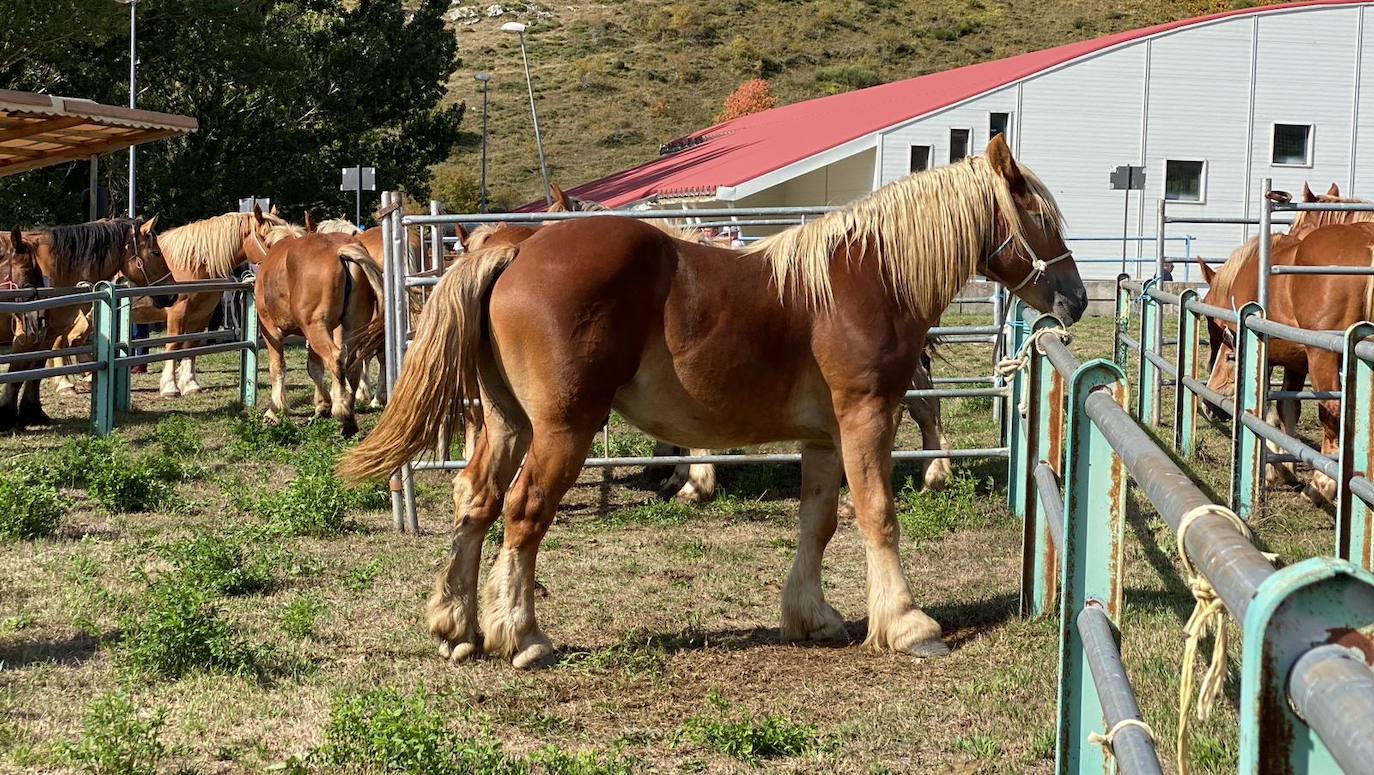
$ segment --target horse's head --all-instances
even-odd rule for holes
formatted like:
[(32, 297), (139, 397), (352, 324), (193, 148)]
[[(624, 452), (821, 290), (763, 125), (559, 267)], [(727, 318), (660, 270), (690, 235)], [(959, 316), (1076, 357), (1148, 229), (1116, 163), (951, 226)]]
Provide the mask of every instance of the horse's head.
[(241, 228), (242, 250), (249, 263), (258, 265), (265, 259), (270, 249), (268, 237), (273, 229), (286, 223), (277, 214), (275, 204), (270, 213), (265, 214), (255, 202), (251, 217), (243, 219)]
[(11, 252), (6, 260), (5, 276), (0, 281), (0, 289), (13, 290), (42, 287), (44, 283), (41, 267), (37, 259), (37, 247), (25, 239), (21, 230), (17, 226), (11, 230), (10, 239)]
[[(173, 283), (172, 271), (161, 250), (155, 230), (158, 216), (154, 216), (146, 221), (136, 221), (131, 229), (130, 242), (126, 247), (124, 264), (121, 269), (123, 275), (142, 287), (154, 287)], [(169, 308), (176, 300), (176, 294), (161, 294), (150, 297), (157, 308)]]
[(1018, 165), (1000, 133), (987, 144), (986, 157), (993, 170), (1004, 180), (1010, 193), (1010, 212), (1005, 204), (1001, 207), (1005, 238), (990, 249), (981, 262), (982, 273), (1001, 282), (1029, 305), (1042, 312), (1052, 312), (1068, 325), (1081, 318), (1088, 305), (1087, 291), (1062, 236), (1062, 218), (1050, 193), (1034, 174)]
[[(1225, 396), (1233, 396), (1235, 391), (1235, 345), (1233, 332), (1211, 317), (1207, 317), (1210, 375), (1207, 387)], [(1224, 308), (1232, 306), (1229, 291), (1216, 281), (1217, 275), (1200, 257), (1197, 262), (1209, 289), (1201, 301), (1207, 304)], [(1221, 407), (1209, 401), (1203, 400), (1207, 413), (1214, 420), (1223, 421), (1228, 418)]]

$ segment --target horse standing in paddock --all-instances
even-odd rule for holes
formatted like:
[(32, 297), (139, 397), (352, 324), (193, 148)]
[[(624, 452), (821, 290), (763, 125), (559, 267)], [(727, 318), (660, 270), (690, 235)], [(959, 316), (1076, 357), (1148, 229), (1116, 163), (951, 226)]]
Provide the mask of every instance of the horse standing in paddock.
[[(848, 639), (844, 620), (824, 599), (820, 577), (822, 552), (836, 529), (840, 474), (847, 474), (868, 557), (868, 648), (924, 656), (947, 654), (939, 625), (917, 608), (901, 565), (891, 478), (896, 411), (924, 349), (926, 333), (975, 271), (998, 280), (1033, 307), (1074, 323), (1086, 309), (1088, 296), (1061, 236), (1061, 216), (1047, 188), (1016, 163), (1000, 134), (981, 156), (901, 179), (841, 210), (768, 238), (745, 254), (678, 240), (633, 218), (603, 217), (547, 225), (518, 246), (484, 249), (453, 265), (428, 302), (395, 393), (378, 426), (341, 464), (340, 474), (353, 481), (385, 476), (432, 444), (472, 399), (481, 397), (485, 425), (477, 456), (455, 483), (456, 522), (453, 552), (428, 603), (428, 623), (444, 657), (461, 662), (483, 647), (522, 668), (542, 664), (554, 651), (535, 621), (534, 584), (537, 549), (605, 417), (613, 409), (652, 435), (692, 448), (720, 448), (789, 440), (802, 442), (801, 542), (782, 597), (783, 635), (791, 640)], [(486, 583), (479, 641), (476, 595), (481, 548), (487, 528), (504, 513), (504, 542)]]
[[(354, 394), (362, 359), (354, 357), (359, 341), (371, 337), (378, 324), (377, 308), (382, 297), (382, 276), (365, 249), (350, 235), (309, 233), (296, 226), (278, 226), (267, 233), (268, 254), (261, 264), (254, 290), (261, 330), (268, 349), (272, 388), (271, 404), (266, 417), (273, 422), (286, 415), (284, 338), (293, 334), (305, 335), (308, 347), (307, 370), (315, 385), (315, 417), (331, 415), (339, 420), (344, 436), (355, 435)], [(326, 371), (332, 384), (324, 384)]]
[[(25, 233), (22, 240), (31, 247), (33, 258), (42, 274), (50, 280), (55, 288), (112, 279), (118, 273), (138, 285), (152, 287), (170, 282), (171, 271), (159, 247), (154, 218), (148, 220), (110, 219)], [(29, 425), (48, 424), (51, 420), (42, 409), (38, 381), (6, 384), (0, 400), (0, 429), (6, 430)], [(14, 352), (30, 352), (71, 346), (70, 332), (81, 313), (79, 306), (52, 308), (47, 311), (41, 335), (27, 336), (24, 345), (16, 345)], [(39, 368), (43, 359), (10, 363), (10, 372)], [(165, 294), (152, 296), (154, 305), (168, 307), (175, 301), (175, 295)]]
[[(0, 234), (0, 280), (0, 290), (15, 291), (43, 287), (43, 276), (36, 259), (34, 247), (26, 241), (21, 230), (15, 227), (8, 235)], [(44, 327), (44, 312), (36, 311), (22, 315), (12, 314), (0, 315), (2, 325), (7, 328), (7, 343), (16, 349), (33, 344), (34, 337), (40, 336)]]

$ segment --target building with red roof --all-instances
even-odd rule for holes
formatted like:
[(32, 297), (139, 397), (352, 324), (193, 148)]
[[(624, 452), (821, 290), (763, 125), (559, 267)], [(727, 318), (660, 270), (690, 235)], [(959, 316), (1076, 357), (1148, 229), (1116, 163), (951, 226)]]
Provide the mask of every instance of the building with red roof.
[[(1374, 146), (1361, 140), (1374, 137), (1374, 20), (1365, 1), (1316, 0), (1230, 11), (1117, 34), (785, 106), (718, 124), (668, 144), (660, 158), (569, 190), (575, 196), (616, 206), (740, 206), (842, 204), (911, 172), (980, 152), (992, 134), (1004, 131), (1018, 157), (1050, 184), (1067, 215), (1078, 255), (1120, 256), (1124, 219), (1130, 255), (1153, 257), (1157, 200), (1164, 196), (1174, 209), (1201, 216), (1254, 214), (1264, 178), (1293, 191), (1309, 181), (1323, 190), (1335, 181), (1346, 194), (1374, 192)], [(1247, 235), (1243, 226), (1198, 226), (1168, 242), (1166, 252), (1222, 258)], [(1108, 185), (1110, 171), (1121, 164), (1144, 167), (1145, 187), (1126, 201)], [(1111, 275), (1119, 264), (1103, 265), (1093, 275)]]

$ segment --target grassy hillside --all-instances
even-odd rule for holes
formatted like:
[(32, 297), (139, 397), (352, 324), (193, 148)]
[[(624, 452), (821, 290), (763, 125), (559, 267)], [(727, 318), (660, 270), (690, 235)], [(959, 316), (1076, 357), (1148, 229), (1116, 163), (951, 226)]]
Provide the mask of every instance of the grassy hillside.
[(475, 12), (477, 17), (454, 22), (464, 64), (451, 83), (453, 99), (466, 99), (471, 109), (462, 146), (438, 175), (437, 195), (453, 208), (474, 200), (480, 148), (481, 91), (471, 75), (479, 70), (491, 73), (489, 179), (495, 204), (517, 204), (540, 196), (539, 169), (516, 36), (498, 31), (501, 24), (515, 19), (531, 25), (527, 40), (546, 151), (554, 180), (573, 185), (654, 158), (661, 143), (713, 123), (725, 97), (744, 79), (769, 78), (780, 105), (1162, 22), (1256, 3), (1245, 0), (816, 0), (704, 0), (666, 4), (644, 0), (508, 5), (503, 16), (487, 17), (490, 0), (459, 0), (455, 14)]

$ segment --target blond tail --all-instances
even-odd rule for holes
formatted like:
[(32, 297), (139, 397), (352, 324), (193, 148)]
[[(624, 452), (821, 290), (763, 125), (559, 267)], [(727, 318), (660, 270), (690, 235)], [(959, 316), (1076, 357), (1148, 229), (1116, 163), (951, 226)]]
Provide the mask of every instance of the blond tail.
[(444, 427), (456, 427), (465, 400), (478, 399), (477, 358), (481, 345), (484, 298), (495, 279), (517, 254), (516, 247), (500, 246), (476, 252), (453, 266), (441, 279), (425, 307), (402, 370), (378, 425), (359, 446), (350, 451), (339, 465), (339, 475), (354, 482), (385, 477), (423, 451), (433, 448)]
[(358, 360), (366, 360), (376, 354), (384, 341), (384, 324), (385, 314), (382, 306), (385, 302), (382, 269), (362, 245), (354, 243), (341, 247), (338, 254), (340, 259), (357, 267), (364, 276), (372, 291), (378, 307), (372, 321), (355, 338), (349, 360), (349, 369)]

